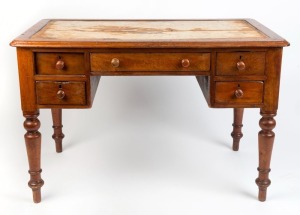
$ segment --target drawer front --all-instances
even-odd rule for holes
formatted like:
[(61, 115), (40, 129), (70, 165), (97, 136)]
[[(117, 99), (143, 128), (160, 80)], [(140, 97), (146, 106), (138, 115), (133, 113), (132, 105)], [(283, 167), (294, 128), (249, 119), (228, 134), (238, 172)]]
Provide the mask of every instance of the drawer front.
[(217, 57), (216, 74), (219, 75), (264, 75), (265, 67), (265, 52), (232, 52), (228, 53), (217, 53)]
[(85, 74), (84, 54), (82, 53), (37, 53), (35, 54), (36, 66), (36, 74), (45, 75), (80, 75)]
[(37, 103), (40, 105), (85, 105), (86, 103), (86, 86), (85, 82), (67, 82), (47, 81), (37, 81), (36, 83), (36, 87)]
[(259, 81), (251, 81), (247, 82), (216, 82), (215, 85), (215, 102), (217, 103), (230, 104), (259, 104), (263, 102), (263, 82)]
[(210, 71), (210, 53), (91, 53), (90, 57), (91, 63), (91, 72), (124, 71), (183, 71)]

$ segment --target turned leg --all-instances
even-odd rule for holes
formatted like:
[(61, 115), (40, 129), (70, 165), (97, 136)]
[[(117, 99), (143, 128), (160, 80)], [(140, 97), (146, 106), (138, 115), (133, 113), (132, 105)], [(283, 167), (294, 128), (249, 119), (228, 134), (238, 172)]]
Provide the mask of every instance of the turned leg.
[(239, 150), (239, 146), (240, 140), (243, 136), (242, 130), (243, 124), (242, 124), (244, 108), (234, 108), (234, 121), (232, 125), (233, 126), (233, 130), (231, 134), (231, 135), (233, 139), (233, 143), (232, 148), (234, 151), (238, 151)]
[(37, 112), (35, 113), (24, 113), (24, 116), (26, 119), (24, 123), (24, 127), (27, 131), (25, 135), (24, 134), (26, 146), (28, 158), (29, 166), (30, 181), (28, 183), (29, 187), (32, 189), (33, 193), (33, 201), (38, 204), (41, 200), (41, 187), (43, 186), (44, 182), (41, 178), (41, 174), (42, 170), (40, 166), (41, 154), (41, 135), (39, 131), (38, 130), (40, 126), (40, 122), (37, 117), (38, 117), (39, 113)]
[(64, 134), (62, 133), (62, 129), (63, 125), (62, 124), (62, 109), (51, 108), (53, 123), (54, 135), (53, 133), (52, 137), (55, 141), (56, 147), (56, 152), (60, 153), (61, 151), (62, 153), (62, 139), (64, 138)]
[(259, 193), (258, 197), (259, 201), (265, 201), (266, 199), (267, 188), (271, 183), (270, 178), (269, 180), (270, 164), (272, 151), (275, 134), (272, 130), (273, 130), (276, 125), (276, 121), (272, 118), (277, 114), (273, 113), (267, 113), (261, 112), (262, 117), (259, 122), (259, 124), (262, 130), (260, 131), (258, 135), (259, 153), (259, 165), (258, 169), (259, 175), (257, 179), (256, 180), (256, 184), (258, 185), (259, 189)]

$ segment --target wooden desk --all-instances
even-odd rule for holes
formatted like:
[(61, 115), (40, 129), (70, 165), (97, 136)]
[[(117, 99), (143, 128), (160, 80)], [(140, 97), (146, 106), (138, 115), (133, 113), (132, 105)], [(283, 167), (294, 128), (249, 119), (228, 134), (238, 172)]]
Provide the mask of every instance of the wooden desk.
[(28, 184), (33, 190), (33, 200), (37, 203), (41, 201), (41, 188), (45, 182), (41, 179), (40, 155), (41, 151), (41, 135), (39, 131), (40, 123), (38, 117), (40, 108), (48, 108), (52, 110), (54, 132), (53, 137), (56, 143), (56, 152), (62, 152), (62, 140), (64, 136), (62, 132), (61, 108), (90, 108), (101, 76), (128, 75), (192, 75), (196, 77), (209, 106), (213, 108), (234, 108), (233, 133), (233, 150), (237, 151), (242, 134), (242, 120), (244, 108), (260, 108), (261, 118), (259, 122), (261, 129), (258, 134), (259, 154), (259, 175), (256, 181), (259, 188), (258, 200), (265, 201), (267, 188), (271, 183), (269, 179), (271, 153), (275, 135), (272, 131), (276, 124), (274, 117), (277, 113), (281, 66), (282, 48), (289, 45), (287, 41), (254, 20), (244, 20), (96, 20), (42, 20), (12, 42), (11, 45), (17, 48), (22, 110), (25, 118), (24, 126), (27, 131), (25, 136), (29, 165), (30, 180)]

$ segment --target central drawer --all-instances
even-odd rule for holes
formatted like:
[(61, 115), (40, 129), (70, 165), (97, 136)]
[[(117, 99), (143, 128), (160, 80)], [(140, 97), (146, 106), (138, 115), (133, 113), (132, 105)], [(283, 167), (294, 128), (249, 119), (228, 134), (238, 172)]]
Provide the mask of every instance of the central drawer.
[(91, 71), (96, 73), (103, 74), (113, 74), (117, 72), (153, 72), (157, 71), (157, 74), (162, 74), (158, 72), (181, 72), (185, 74), (184, 72), (189, 72), (193, 71), (198, 72), (206, 72), (210, 71), (210, 53), (90, 53), (90, 59)]

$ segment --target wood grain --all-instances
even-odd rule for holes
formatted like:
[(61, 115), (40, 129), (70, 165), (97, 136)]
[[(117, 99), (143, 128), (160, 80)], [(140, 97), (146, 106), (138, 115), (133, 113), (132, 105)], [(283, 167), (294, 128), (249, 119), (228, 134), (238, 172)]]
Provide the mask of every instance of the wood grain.
[(240, 140), (243, 136), (242, 130), (243, 124), (242, 125), (243, 118), (244, 108), (234, 108), (233, 110), (234, 114), (233, 112), (234, 117), (232, 127), (233, 125), (233, 130), (231, 134), (232, 138), (233, 138), (233, 142), (232, 147), (233, 151), (237, 151), (239, 150), (239, 146)]
[[(216, 74), (219, 75), (241, 75), (245, 76), (260, 75), (264, 75), (265, 69), (265, 52), (227, 52), (225, 53), (217, 53), (217, 61)], [(243, 70), (239, 70), (237, 65), (239, 62), (243, 62), (245, 64), (245, 68)]]
[[(53, 105), (58, 104), (63, 106), (76, 105), (86, 105), (86, 86), (85, 82), (60, 82), (42, 81), (38, 81), (36, 84), (37, 102), (40, 105)], [(57, 96), (57, 92), (61, 89), (65, 93), (65, 97), (63, 99), (59, 99)]]
[(213, 108), (234, 108), (233, 139), (233, 150), (238, 150), (240, 140), (242, 133), (243, 108), (260, 108), (262, 117), (260, 121), (259, 144), (259, 175), (256, 181), (259, 188), (259, 201), (265, 201), (267, 188), (270, 184), (269, 174), (272, 149), (275, 133), (271, 130), (276, 126), (273, 118), (276, 114), (278, 106), (282, 53), (282, 47), (290, 45), (287, 41), (258, 22), (251, 19), (228, 19), (226, 20), (42, 20), (12, 42), (11, 45), (17, 48), (22, 110), (25, 117), (24, 127), (26, 130), (25, 139), (28, 157), (30, 178), (29, 185), (32, 189), (34, 202), (41, 202), (41, 188), (44, 182), (41, 178), (40, 152), (41, 148), (41, 135), (39, 131), (40, 123), (38, 119), (39, 108), (52, 108), (54, 135), (57, 153), (62, 151), (62, 108), (90, 108), (94, 100), (100, 77), (107, 75), (144, 75), (192, 75), (196, 77), (209, 106)]
[(41, 188), (44, 184), (44, 182), (41, 177), (41, 171), (42, 173), (41, 164), (41, 135), (39, 131), (38, 130), (40, 127), (40, 122), (38, 119), (39, 112), (37, 110), (36, 112), (28, 113), (24, 113), (24, 117), (27, 119), (24, 122), (24, 127), (27, 131), (25, 135), (24, 136), (25, 140), (28, 159), (29, 167), (30, 180), (28, 183), (29, 187), (32, 189), (33, 197), (33, 201), (38, 204), (41, 200)]
[(53, 126), (54, 133), (52, 136), (53, 140), (54, 138), (56, 148), (56, 152), (58, 153), (62, 152), (62, 141), (64, 137), (64, 135), (62, 131), (62, 126), (63, 128), (62, 121), (62, 109), (58, 108), (53, 108), (51, 109), (53, 124), (52, 128)]
[[(35, 53), (36, 63), (36, 74), (45, 75), (80, 75), (85, 74), (85, 67), (84, 57), (83, 53)], [(56, 64), (59, 60), (63, 62), (64, 62), (64, 64), (63, 68), (59, 69), (56, 68)]]
[[(247, 104), (255, 104), (262, 103), (263, 101), (263, 82), (258, 81), (256, 81), (251, 82), (216, 82), (215, 89), (215, 102), (217, 103), (234, 104), (240, 104), (238, 103)], [(240, 89), (242, 90), (244, 94), (241, 98), (237, 98), (235, 94), (236, 89)]]
[(276, 125), (276, 120), (275, 122), (274, 118), (276, 115), (276, 113), (268, 113), (261, 111), (262, 118), (261, 118), (259, 122), (259, 126), (261, 127), (261, 130), (258, 135), (259, 151), (259, 165), (258, 169), (259, 175), (257, 179), (256, 180), (256, 184), (258, 185), (259, 189), (259, 193), (258, 197), (259, 201), (265, 201), (266, 199), (267, 189), (270, 184), (271, 184), (271, 180), (269, 178), (269, 172), (271, 171), (270, 166), (272, 152), (275, 135), (275, 134), (272, 130), (274, 129)]
[[(210, 53), (91, 53), (90, 59), (91, 65), (91, 70), (93, 74), (106, 75), (112, 75), (119, 72), (127, 72), (128, 76), (130, 72), (134, 73), (138, 72), (151, 71), (153, 75), (161, 75), (165, 71), (169, 72), (173, 71), (179, 73), (186, 74), (186, 72), (192, 71), (196, 73), (206, 72), (210, 71)], [(188, 59), (190, 63), (188, 67), (182, 67), (182, 59)], [(119, 63), (118, 67), (114, 67), (111, 63), (112, 59), (118, 59)]]

